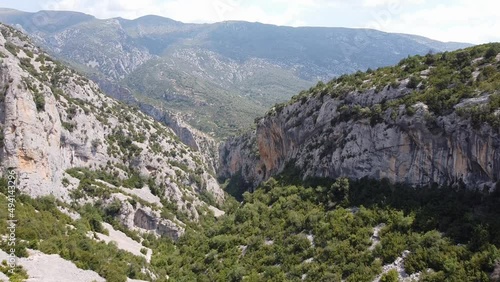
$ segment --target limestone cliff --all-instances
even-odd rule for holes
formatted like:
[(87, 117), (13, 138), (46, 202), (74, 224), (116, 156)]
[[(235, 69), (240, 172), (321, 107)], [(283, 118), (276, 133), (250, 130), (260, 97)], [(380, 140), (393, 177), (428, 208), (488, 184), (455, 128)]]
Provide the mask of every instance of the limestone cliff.
[(144, 113), (167, 126), (171, 128), (175, 134), (179, 137), (180, 141), (187, 145), (193, 150), (199, 152), (211, 171), (215, 172), (218, 164), (218, 142), (208, 135), (194, 128), (184, 121), (180, 115), (171, 112), (165, 109), (154, 106), (139, 100), (131, 93), (130, 89), (124, 87), (113, 81), (96, 76), (92, 76), (92, 80), (96, 82), (106, 94), (129, 105), (137, 106)]
[(182, 117), (178, 114), (173, 113), (167, 110), (152, 106), (141, 102), (136, 102), (142, 111), (156, 120), (164, 124), (172, 129), (174, 133), (178, 136), (181, 142), (188, 146), (194, 151), (199, 152), (199, 153), (203, 159), (204, 163), (208, 165), (210, 170), (214, 172), (217, 170), (218, 162), (218, 141), (217, 141), (209, 135), (194, 128), (182, 119)]
[[(212, 167), (203, 162), (204, 157), (180, 142), (172, 130), (133, 108), (127, 106), (103, 94), (96, 84), (52, 59), (34, 45), (20, 32), (0, 24), (0, 125), (3, 133), (0, 151), (0, 166), (3, 174), (9, 168), (14, 168), (18, 175), (18, 188), (33, 197), (51, 194), (66, 202), (77, 200), (85, 202), (95, 202), (101, 197), (94, 193), (97, 188), (116, 192), (119, 187), (104, 186), (85, 177), (79, 177), (79, 172), (67, 173), (70, 168), (80, 168), (95, 172), (96, 177), (107, 175), (120, 185), (130, 185), (140, 188), (146, 187), (160, 197), (162, 201), (170, 203), (179, 210), (188, 214), (188, 218), (197, 220), (199, 206), (208, 206), (200, 197), (201, 193), (215, 202), (223, 202), (224, 194), (211, 173)], [(80, 194), (81, 198), (77, 199), (73, 196)]]
[[(283, 171), (287, 163), (295, 166), (304, 177), (339, 177), (387, 179), (415, 186), (427, 185), (436, 183), (441, 185), (464, 184), (469, 187), (493, 187), (500, 178), (500, 118), (498, 84), (500, 77), (498, 73), (499, 57), (483, 55), (488, 46), (464, 50), (469, 57), (455, 72), (450, 71), (446, 82), (440, 82), (437, 71), (448, 66), (448, 60), (455, 61), (463, 55), (458, 53), (447, 54), (448, 58), (443, 59), (441, 54), (417, 58), (415, 63), (412, 58), (402, 61), (398, 66), (343, 77), (333, 80), (326, 85), (321, 83), (316, 87), (295, 97), (288, 103), (275, 106), (266, 116), (257, 121), (256, 130), (245, 135), (231, 139), (221, 146), (219, 178), (223, 179), (238, 177), (250, 188), (256, 187), (260, 182)], [(462, 82), (454, 82), (454, 75), (467, 66), (469, 73)], [(380, 84), (377, 79), (387, 78), (387, 84)], [(435, 83), (448, 83), (438, 89)], [(463, 82), (465, 90), (456, 90)], [(410, 63), (417, 66), (410, 69)]]

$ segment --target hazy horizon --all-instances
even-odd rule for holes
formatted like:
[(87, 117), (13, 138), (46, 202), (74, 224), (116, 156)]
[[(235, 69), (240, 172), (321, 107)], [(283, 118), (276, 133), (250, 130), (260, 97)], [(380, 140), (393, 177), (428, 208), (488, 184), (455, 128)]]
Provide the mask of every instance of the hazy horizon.
[(36, 12), (42, 10), (58, 10), (82, 12), (103, 19), (119, 17), (127, 19), (133, 19), (148, 15), (154, 15), (168, 18), (186, 23), (210, 23), (234, 20), (295, 27), (304, 26), (317, 27), (369, 28), (386, 32), (412, 34), (446, 42), (464, 42), (476, 44), (500, 41), (500, 36), (494, 32), (500, 28), (500, 19), (495, 16), (495, 9), (491, 9), (495, 4), (492, 0), (464, 1), (441, 1), (437, 3), (426, 0), (356, 0), (348, 3), (338, 0), (302, 0), (290, 2), (282, 0), (258, 1), (246, 2), (239, 0), (213, 0), (209, 1), (197, 0), (160, 0), (130, 1), (106, 0), (102, 1), (88, 0), (81, 1), (69, 0), (37, 1), (33, 0), (21, 1), (5, 0), (2, 7), (29, 12)]

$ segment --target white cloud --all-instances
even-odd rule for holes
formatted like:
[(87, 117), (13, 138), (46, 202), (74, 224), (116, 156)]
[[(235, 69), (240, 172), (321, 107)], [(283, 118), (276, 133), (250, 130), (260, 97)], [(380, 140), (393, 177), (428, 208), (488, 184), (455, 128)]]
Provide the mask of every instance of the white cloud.
[(500, 22), (498, 18), (498, 9), (494, 8), (497, 2), (494, 0), (476, 0), (474, 1), (461, 0), (453, 2), (453, 5), (447, 5), (441, 4), (399, 14), (389, 15), (381, 29), (394, 32), (401, 32), (413, 34), (418, 34), (444, 41), (459, 41), (475, 43), (479, 43), (491, 41), (500, 41), (500, 34), (496, 31), (500, 30)]
[[(291, 2), (287, 0), (261, 0), (250, 2), (239, 0), (170, 0), (166, 1), (156, 0), (102, 0), (98, 1), (92, 0), (54, 0), (44, 5), (44, 9), (55, 10), (70, 10), (79, 11), (93, 15), (99, 18), (121, 17), (131, 19), (150, 14), (159, 15), (186, 22), (215, 22), (229, 20), (233, 20), (256, 21), (281, 25), (292, 25), (307, 22), (300, 18), (304, 10), (322, 7), (331, 7), (335, 5), (338, 0), (329, 1), (327, 0), (298, 0)], [(276, 9), (264, 9), (270, 7)]]
[(394, 6), (411, 5), (418, 4), (422, 4), (426, 2), (426, 0), (364, 0), (363, 2), (363, 6), (368, 7), (378, 7), (382, 6), (385, 7)]
[(189, 0), (181, 1), (177, 0), (169, 1), (145, 0), (138, 1), (134, 0), (101, 0), (97, 1), (93, 0), (54, 0), (44, 6), (45, 9), (56, 10), (71, 10), (78, 11), (90, 14), (100, 18), (121, 17), (131, 19), (150, 14), (160, 15), (170, 17), (179, 20), (194, 21), (209, 18), (215, 13), (209, 13), (213, 10), (211, 3), (207, 1), (195, 0)]
[[(219, 14), (219, 21), (224, 20), (239, 20), (255, 22), (269, 23), (279, 25), (289, 25), (293, 26), (302, 25), (306, 22), (301, 17), (304, 11), (304, 10), (316, 7), (318, 1), (312, 1), (302, 0), (285, 5), (277, 11), (271, 12), (267, 11), (258, 5), (235, 6), (231, 9), (229, 9), (222, 14)], [(281, 0), (273, 0), (273, 2), (285, 2)]]

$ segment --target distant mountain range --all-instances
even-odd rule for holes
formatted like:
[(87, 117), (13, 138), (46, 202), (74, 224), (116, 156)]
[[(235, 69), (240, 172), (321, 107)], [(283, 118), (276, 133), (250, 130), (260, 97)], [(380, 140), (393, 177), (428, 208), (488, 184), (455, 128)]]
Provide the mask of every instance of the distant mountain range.
[(188, 24), (157, 16), (146, 16), (133, 20), (118, 18), (102, 20), (79, 12), (45, 11), (31, 13), (8, 9), (0, 9), (0, 21), (13, 26), (27, 33), (37, 42), (58, 58), (68, 62), (97, 81), (109, 94), (127, 101), (137, 99), (142, 103), (183, 115), (184, 119), (196, 127), (215, 136), (221, 137), (237, 133), (273, 104), (284, 101), (303, 89), (307, 89), (320, 80), (327, 80), (339, 75), (393, 64), (410, 55), (453, 50), (469, 46), (465, 43), (445, 43), (418, 36), (403, 34), (394, 34), (365, 29), (303, 27), (297, 28), (235, 21), (207, 24)]

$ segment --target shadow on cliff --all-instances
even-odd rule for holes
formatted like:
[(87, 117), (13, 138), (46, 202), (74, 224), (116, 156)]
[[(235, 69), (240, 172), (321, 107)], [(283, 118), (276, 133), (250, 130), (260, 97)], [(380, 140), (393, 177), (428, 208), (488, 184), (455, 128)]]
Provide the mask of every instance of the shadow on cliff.
[[(239, 171), (226, 180), (225, 188), (224, 189), (229, 195), (233, 196), (236, 200), (241, 201), (243, 200), (243, 193), (247, 191), (252, 188), (252, 185), (246, 181), (245, 180), (242, 175), (241, 171)], [(218, 178), (220, 184), (221, 183), (223, 179)]]

